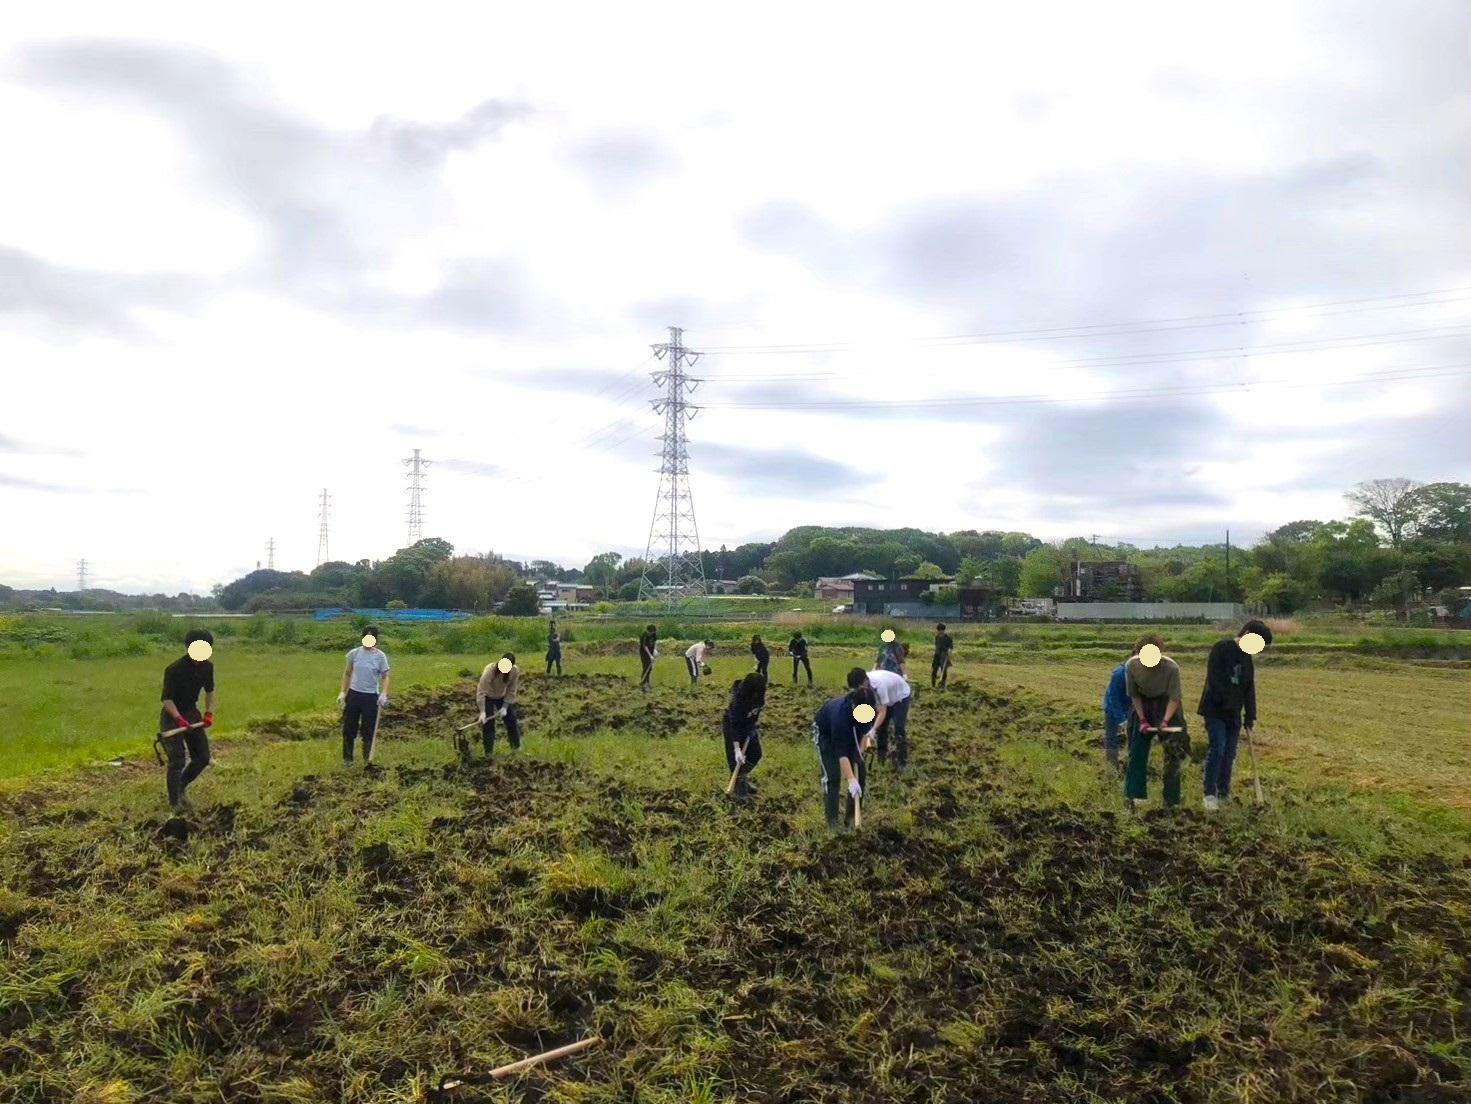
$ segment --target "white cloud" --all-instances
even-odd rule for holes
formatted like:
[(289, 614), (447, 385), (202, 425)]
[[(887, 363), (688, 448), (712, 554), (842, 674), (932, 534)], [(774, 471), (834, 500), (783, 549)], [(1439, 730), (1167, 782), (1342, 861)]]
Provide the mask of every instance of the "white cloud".
[[(461, 546), (580, 560), (601, 549), (642, 550), (656, 481), (647, 348), (677, 322), (693, 346), (849, 342), (859, 348), (789, 355), (712, 355), (698, 365), (708, 410), (691, 425), (694, 491), (704, 542), (715, 547), (813, 522), (1029, 528), (1046, 535), (1171, 527), (1167, 534), (1342, 511), (1341, 488), (1374, 475), (1467, 479), (1471, 460), (1444, 415), (1466, 391), (1464, 376), (1334, 388), (1345, 376), (1471, 361), (1467, 337), (1387, 341), (1254, 357), (1185, 353), (1471, 324), (1471, 294), (1309, 311), (1286, 307), (1470, 285), (1471, 110), (1461, 93), (1467, 10), (1449, 2), (1405, 11), (1322, 3), (1237, 5), (1231, 16), (1175, 4), (985, 9), (923, 4), (877, 21), (773, 4), (718, 15), (679, 5), (566, 12), (427, 4), (389, 23), (348, 7), (70, 4), (12, 12), (0, 72), (0, 358), (13, 372), (0, 407), (0, 440), (39, 442), (53, 453), (0, 449), (0, 507), (27, 521), (26, 543), (0, 552), (0, 579), (66, 585), (80, 555), (131, 586), (202, 589), (252, 565), (274, 535), (280, 564), (309, 567), (316, 546), (315, 495), (333, 490), (333, 555), (383, 557), (403, 541), (402, 457), (414, 446), (447, 463), (431, 469), (428, 528)], [(741, 398), (822, 403), (961, 395), (1077, 397), (1077, 402), (893, 410), (721, 408)], [(1094, 392), (1283, 381), (1306, 386), (1121, 402), (1082, 397)], [(1227, 326), (1054, 328), (1261, 310)], [(989, 343), (931, 349), (916, 336), (1042, 329)], [(1152, 510), (1141, 472), (1154, 457), (1171, 478)], [(208, 531), (191, 548), (171, 538), (178, 526)], [(1240, 442), (1263, 439), (1276, 451), (1239, 457)]]

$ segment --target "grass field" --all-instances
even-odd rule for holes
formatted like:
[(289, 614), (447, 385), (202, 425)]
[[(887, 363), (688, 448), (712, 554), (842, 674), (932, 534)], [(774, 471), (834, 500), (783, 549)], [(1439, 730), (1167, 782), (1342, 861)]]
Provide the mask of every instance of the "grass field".
[[(450, 728), (474, 716), (468, 680), (496, 650), (393, 652), (396, 702), (385, 716), (377, 777), (341, 767), (333, 704), (341, 656), (310, 639), (222, 638), (216, 762), (191, 791), (198, 812), (170, 818), (150, 751), (160, 671), (178, 647), (166, 638), (139, 655), (108, 655), (125, 631), (93, 637), (94, 658), (74, 660), (28, 648), (0, 657), (0, 723), (6, 736), (0, 831), (0, 1099), (32, 1101), (419, 1101), (446, 1075), (478, 1071), (597, 1031), (602, 1047), (500, 1087), (469, 1084), (455, 1099), (509, 1101), (1183, 1101), (1462, 1101), (1471, 1099), (1471, 830), (1466, 670), (1322, 651), (1276, 653), (1260, 665), (1262, 765), (1272, 803), (1201, 813), (1198, 762), (1186, 767), (1187, 808), (1128, 817), (1097, 753), (1098, 703), (1120, 629), (973, 636), (945, 694), (927, 690), (927, 658), (914, 663), (913, 769), (871, 779), (862, 833), (832, 837), (822, 823), (808, 723), (824, 692), (872, 651), (832, 640), (817, 651), (818, 690), (789, 686), (787, 660), (774, 656), (758, 796), (746, 806), (727, 802), (717, 723), (731, 679), (750, 668), (744, 650), (718, 648), (711, 680), (692, 692), (670, 643), (648, 697), (630, 686), (637, 662), (623, 632), (571, 646), (566, 679), (541, 678), (538, 652), (524, 655), (526, 748), (464, 767), (450, 748)], [(1187, 697), (1197, 692), (1208, 631), (1180, 635)], [(122, 767), (62, 768), (121, 754)]]

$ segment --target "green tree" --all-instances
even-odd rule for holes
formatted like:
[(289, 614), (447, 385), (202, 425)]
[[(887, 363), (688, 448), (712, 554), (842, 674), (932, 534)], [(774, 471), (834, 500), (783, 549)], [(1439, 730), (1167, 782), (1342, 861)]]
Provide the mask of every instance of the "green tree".
[(905, 552), (897, 556), (893, 562), (892, 569), (898, 577), (907, 577), (918, 571), (923, 561), (919, 553)]
[(510, 589), (498, 612), (508, 616), (527, 616), (537, 614), (540, 608), (534, 588), (528, 584), (520, 583)]
[(618, 568), (623, 556), (615, 552), (608, 551), (594, 555), (583, 570), (583, 579), (587, 584), (596, 588), (599, 594), (606, 597), (615, 584)]
[(984, 561), (970, 557), (965, 557), (957, 569), (956, 581), (957, 585), (962, 587), (969, 586), (981, 575), (984, 565)]
[(1021, 564), (1019, 582), (1021, 597), (1052, 597), (1056, 588), (1060, 586), (1065, 566), (1062, 554), (1058, 549), (1048, 546), (1042, 546), (1027, 553)]
[(747, 575), (738, 580), (736, 587), (736, 594), (766, 594), (767, 587), (765, 581), (755, 575)]
[(1022, 561), (1014, 558), (1005, 558), (985, 563), (981, 576), (994, 587), (999, 596), (1014, 597), (1020, 595), (1020, 582), (1022, 571)]
[(940, 566), (926, 560), (918, 566), (913, 573), (916, 577), (931, 580), (946, 579), (946, 574)]
[(1455, 482), (1437, 482), (1419, 486), (1412, 492), (1410, 507), (1414, 514), (1413, 531), (1419, 538), (1457, 542), (1471, 542), (1471, 485)]
[(1307, 600), (1307, 589), (1300, 581), (1281, 573), (1267, 573), (1254, 566), (1248, 569), (1243, 580), (1244, 592), (1248, 603), (1265, 605), (1271, 613), (1291, 613), (1303, 607)]

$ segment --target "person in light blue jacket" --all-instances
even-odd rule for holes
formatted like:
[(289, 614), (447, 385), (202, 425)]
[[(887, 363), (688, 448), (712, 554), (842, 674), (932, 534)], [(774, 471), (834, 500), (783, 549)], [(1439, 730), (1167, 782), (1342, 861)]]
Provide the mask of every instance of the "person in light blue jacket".
[[(1113, 671), (1103, 696), (1102, 702), (1104, 717), (1104, 750), (1107, 763), (1117, 770), (1121, 769), (1120, 761), (1121, 735), (1128, 721), (1131, 705), (1126, 686), (1126, 664), (1121, 662)], [(1132, 654), (1138, 654), (1138, 645)]]

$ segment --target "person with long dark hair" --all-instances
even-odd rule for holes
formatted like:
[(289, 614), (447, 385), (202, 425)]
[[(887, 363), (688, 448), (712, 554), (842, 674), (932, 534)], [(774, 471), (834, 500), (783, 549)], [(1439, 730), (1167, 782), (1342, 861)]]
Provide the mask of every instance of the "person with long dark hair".
[(654, 661), (658, 654), (657, 647), (658, 638), (656, 625), (649, 624), (639, 639), (639, 652), (641, 663), (640, 689), (644, 692), (649, 692), (651, 685), (651, 680)]
[(750, 648), (756, 662), (755, 672), (769, 682), (769, 671), (770, 651), (764, 643), (760, 635), (753, 635)]
[(755, 671), (734, 683), (730, 699), (722, 720), (722, 724), (728, 769), (737, 777), (734, 795), (739, 799), (747, 798), (755, 787), (748, 777), (762, 758), (759, 724), (760, 714), (764, 706), (767, 683), (765, 677)]

